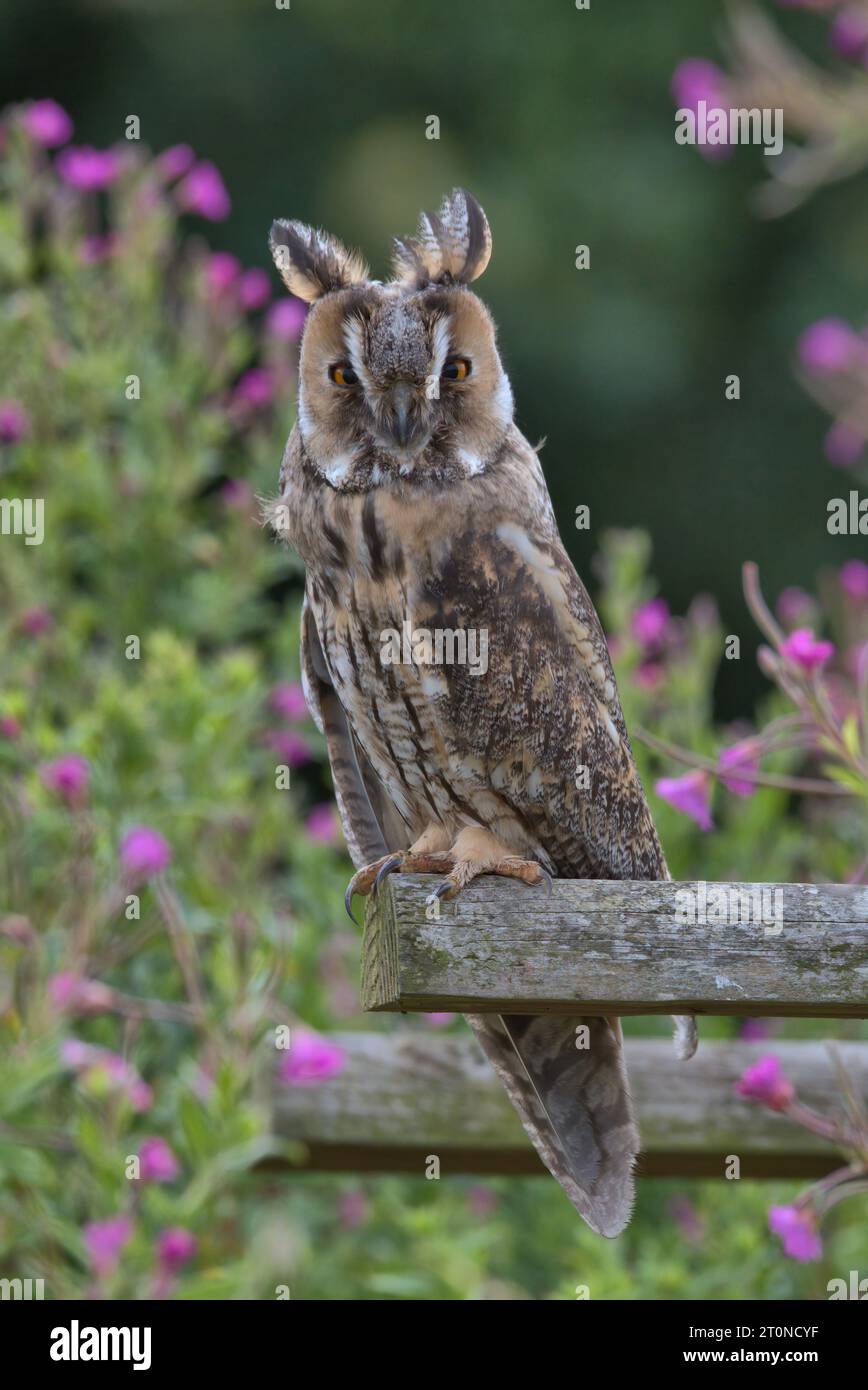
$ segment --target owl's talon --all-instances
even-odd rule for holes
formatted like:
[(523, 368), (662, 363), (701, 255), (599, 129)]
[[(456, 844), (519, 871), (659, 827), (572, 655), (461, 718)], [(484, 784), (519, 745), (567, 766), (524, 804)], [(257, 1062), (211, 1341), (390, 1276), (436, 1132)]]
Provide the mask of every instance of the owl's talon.
[(488, 833), (480, 830), (472, 832), (469, 844), (460, 840), (448, 851), (428, 849), (419, 841), (419, 847), (391, 853), (357, 871), (348, 885), (345, 896), (346, 912), (356, 927), (361, 927), (352, 911), (352, 899), (355, 893), (364, 896), (378, 893), (385, 879), (393, 872), (449, 874), (426, 899), (426, 907), (439, 907), (441, 901), (455, 899), (474, 878), (486, 873), (519, 879), (530, 887), (544, 883), (547, 895), (551, 895), (553, 888), (552, 875), (538, 862), (506, 854), (490, 856), (474, 851), (481, 836), (489, 836), (482, 848), (490, 851), (492, 840), (496, 849), (502, 848)]
[(385, 861), (379, 869), (374, 880), (372, 890), (375, 895), (378, 891), (382, 880), (392, 872), (400, 868), (404, 861), (405, 855), (402, 853), (396, 853)]
[(350, 919), (357, 928), (361, 930), (360, 925), (353, 913), (351, 904), (354, 890), (354, 880), (351, 880), (346, 890), (344, 899), (345, 909)]
[[(383, 880), (393, 871), (403, 868), (408, 872), (424, 872), (441, 871), (442, 863), (433, 864), (431, 855), (415, 855), (407, 851), (394, 852), (390, 853), (378, 860), (357, 870), (350, 881), (345, 894), (345, 907), (348, 915), (357, 927), (360, 927), (351, 909), (351, 902), (354, 895), (366, 896), (377, 893)], [(444, 856), (432, 856), (439, 861)]]
[(435, 890), (430, 893), (426, 899), (426, 920), (439, 920), (439, 907), (441, 900), (447, 900), (456, 895), (459, 891), (458, 885), (446, 878)]

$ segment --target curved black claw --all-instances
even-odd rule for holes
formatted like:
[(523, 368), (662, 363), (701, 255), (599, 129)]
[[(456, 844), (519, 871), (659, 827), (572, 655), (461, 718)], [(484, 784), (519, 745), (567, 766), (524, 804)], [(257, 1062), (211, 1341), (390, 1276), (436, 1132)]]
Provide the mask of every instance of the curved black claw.
[(544, 880), (547, 896), (551, 898), (553, 891), (553, 879), (551, 874), (541, 864), (539, 867)]
[(388, 859), (384, 863), (379, 870), (374, 881), (372, 891), (377, 893), (381, 884), (382, 880), (392, 872), (400, 868), (405, 856), (401, 853), (397, 853)]
[(350, 919), (357, 928), (361, 929), (360, 924), (354, 916), (351, 905), (353, 894), (353, 884), (354, 880), (351, 880), (346, 890), (344, 899), (346, 912)]
[(426, 899), (426, 904), (452, 896), (456, 890), (455, 886), (447, 877), (438, 886)]

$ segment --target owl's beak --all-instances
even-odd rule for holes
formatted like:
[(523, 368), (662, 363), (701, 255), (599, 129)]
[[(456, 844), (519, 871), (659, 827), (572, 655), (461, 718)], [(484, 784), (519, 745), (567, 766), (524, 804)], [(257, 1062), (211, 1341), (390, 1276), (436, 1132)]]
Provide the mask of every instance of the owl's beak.
[(388, 428), (391, 436), (400, 448), (405, 448), (415, 433), (416, 427), (411, 415), (414, 392), (412, 385), (405, 381), (399, 381), (391, 389), (389, 393), (390, 410), (388, 418)]

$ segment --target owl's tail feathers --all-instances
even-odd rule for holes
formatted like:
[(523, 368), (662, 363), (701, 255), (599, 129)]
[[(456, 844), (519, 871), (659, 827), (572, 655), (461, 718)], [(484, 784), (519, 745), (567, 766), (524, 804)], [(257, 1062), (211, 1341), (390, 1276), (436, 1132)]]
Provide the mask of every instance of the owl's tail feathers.
[(584, 1220), (598, 1233), (611, 1238), (619, 1234), (629, 1222), (634, 1199), (633, 1167), (639, 1148), (639, 1136), (633, 1113), (620, 1038), (620, 1028), (604, 1018), (510, 1015), (474, 1015), (467, 1018), (488, 1058), (503, 1083), (538, 1154)]
[(698, 1032), (695, 1016), (673, 1016), (672, 1020), (675, 1026), (673, 1037), (673, 1044), (677, 1060), (688, 1060), (695, 1054), (698, 1044)]

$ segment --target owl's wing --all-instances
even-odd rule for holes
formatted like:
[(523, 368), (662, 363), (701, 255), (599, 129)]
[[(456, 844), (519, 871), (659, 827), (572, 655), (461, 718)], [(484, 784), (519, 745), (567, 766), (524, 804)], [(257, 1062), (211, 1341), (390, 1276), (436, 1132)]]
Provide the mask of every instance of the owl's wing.
[(351, 858), (357, 868), (376, 861), (389, 851), (407, 847), (407, 833), (403, 821), (385, 792), (353, 734), (334, 689), (322, 648), (310, 604), (305, 593), (301, 618), (301, 663), (302, 683), (307, 703), (315, 723), (326, 740), (338, 809)]

